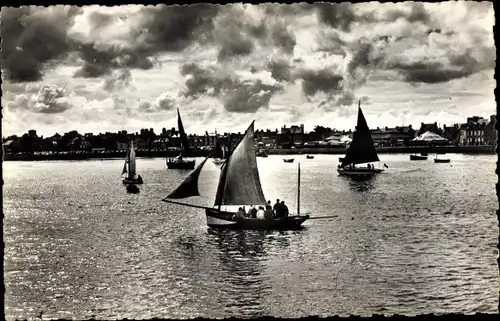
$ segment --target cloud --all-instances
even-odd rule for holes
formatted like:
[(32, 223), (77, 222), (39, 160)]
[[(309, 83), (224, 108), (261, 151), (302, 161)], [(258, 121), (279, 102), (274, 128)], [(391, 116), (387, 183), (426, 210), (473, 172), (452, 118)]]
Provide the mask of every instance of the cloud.
[(2, 64), (5, 74), (5, 78), (13, 82), (19, 82), (38, 81), (42, 79), (45, 63), (55, 59), (60, 59), (69, 52), (72, 46), (71, 40), (67, 39), (67, 30), (73, 24), (75, 16), (80, 13), (81, 9), (75, 6), (64, 6), (58, 5), (43, 9), (33, 6), (18, 8), (2, 8), (1, 13), (2, 45), (1, 56)]
[(60, 87), (55, 85), (43, 85), (36, 94), (29, 95), (27, 94), (17, 94), (14, 100), (6, 104), (9, 111), (23, 110), (35, 113), (50, 114), (55, 114), (62, 113), (71, 108), (73, 106), (65, 95), (64, 87)]
[(335, 73), (328, 69), (314, 70), (310, 70), (304, 69), (298, 72), (298, 77), (302, 79), (302, 87), (303, 93), (307, 96), (312, 96), (319, 92), (328, 93), (337, 93), (341, 92), (343, 87), (342, 83), (343, 79), (343, 76)]
[(132, 78), (130, 70), (126, 68), (122, 69), (120, 69), (115, 71), (103, 80), (103, 88), (108, 91), (116, 91), (127, 87), (131, 84)]

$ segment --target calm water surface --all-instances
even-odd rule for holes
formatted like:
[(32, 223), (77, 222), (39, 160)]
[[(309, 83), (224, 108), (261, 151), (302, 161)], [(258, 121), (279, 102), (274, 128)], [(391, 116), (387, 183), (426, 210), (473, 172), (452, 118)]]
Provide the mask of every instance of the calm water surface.
[[(42, 310), (45, 318), (91, 318), (104, 319), (137, 318), (257, 316), (300, 317), (311, 315), (346, 315), (446, 313), (497, 313), (499, 283), (496, 246), (498, 234), (495, 163), (497, 155), (477, 156), (450, 154), (452, 164), (434, 164), (431, 160), (411, 163), (408, 155), (380, 155), (390, 169), (370, 181), (358, 182), (338, 176), (335, 169), (339, 155), (318, 155), (312, 160), (306, 160), (304, 155), (294, 157), (302, 163), (301, 211), (317, 215), (338, 215), (332, 219), (306, 221), (304, 230), (291, 232), (219, 231), (207, 228), (203, 211), (160, 202), (189, 172), (166, 169), (164, 159), (138, 159), (136, 167), (145, 180), (139, 194), (127, 194), (119, 178), (123, 160), (111, 160), (32, 162), (4, 162), (4, 176), (5, 306), (7, 319), (23, 318), (34, 319)], [(284, 164), (280, 155), (258, 160), (264, 192), (268, 199), (284, 198), (292, 211), (296, 203), (296, 163)], [(210, 206), (214, 199), (219, 170), (210, 160), (202, 172), (200, 186), (202, 196), (190, 202)]]

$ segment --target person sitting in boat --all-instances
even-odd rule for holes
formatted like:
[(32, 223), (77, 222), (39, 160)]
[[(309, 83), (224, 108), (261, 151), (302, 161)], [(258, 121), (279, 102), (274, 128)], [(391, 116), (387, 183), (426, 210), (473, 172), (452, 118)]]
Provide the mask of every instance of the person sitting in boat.
[(287, 217), (289, 215), (289, 211), (287, 206), (286, 206), (284, 201), (282, 201), (281, 204), (281, 210), (282, 214), (281, 214), (282, 216), (280, 217)]
[(266, 205), (264, 216), (265, 216), (265, 219), (270, 219), (270, 220), (274, 218), (274, 214), (271, 206), (270, 205)]
[(236, 218), (244, 218), (245, 212), (244, 214), (244, 210), (241, 206), (238, 210), (238, 212), (233, 216)]
[(144, 182), (143, 181), (142, 177), (139, 175), (138, 176), (137, 181), (140, 183)]
[(280, 202), (279, 198), (278, 200), (277, 198), (276, 202), (273, 207), (273, 210), (276, 217), (279, 217), (279, 212), (280, 210), (279, 209), (281, 205)]
[(258, 211), (254, 205), (251, 210), (251, 216), (249, 217), (253, 218), (257, 218), (257, 213)]
[(259, 219), (265, 219), (265, 213), (264, 208), (263, 206), (259, 206), (259, 210), (257, 211), (256, 218)]

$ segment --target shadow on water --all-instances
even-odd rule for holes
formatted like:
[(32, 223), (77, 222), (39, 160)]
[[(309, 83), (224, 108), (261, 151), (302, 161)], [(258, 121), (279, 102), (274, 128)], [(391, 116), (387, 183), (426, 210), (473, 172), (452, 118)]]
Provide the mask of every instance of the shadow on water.
[(349, 189), (356, 192), (366, 192), (371, 191), (375, 187), (376, 175), (372, 175), (374, 176), (366, 177), (341, 177), (344, 179), (348, 181)]
[(266, 238), (274, 232), (268, 231), (242, 231), (218, 230), (208, 229), (209, 238), (212, 238), (218, 249), (218, 254), (225, 277), (224, 283), (228, 285), (225, 289), (227, 301), (224, 304), (227, 311), (231, 314), (243, 314), (248, 317), (254, 317), (263, 316), (265, 313), (262, 300), (271, 289), (265, 285), (266, 276), (263, 275), (264, 266), (262, 262), (267, 255), (264, 248), (266, 242)]
[(138, 186), (134, 184), (135, 185), (127, 185), (126, 188), (127, 193), (133, 194), (137, 194), (141, 191), (140, 190)]

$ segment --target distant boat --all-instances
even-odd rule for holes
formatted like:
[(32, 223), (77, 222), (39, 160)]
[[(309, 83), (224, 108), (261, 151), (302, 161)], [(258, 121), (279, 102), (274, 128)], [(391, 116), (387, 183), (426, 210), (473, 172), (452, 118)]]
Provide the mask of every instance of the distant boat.
[(126, 174), (129, 174), (121, 180), (125, 184), (133, 184), (131, 185), (139, 184), (143, 184), (143, 180), (141, 176), (140, 175), (136, 175), (136, 166), (135, 153), (133, 143), (132, 139), (129, 144), (127, 153), (124, 165), (122, 171), (122, 176)]
[[(298, 214), (282, 218), (270, 219), (262, 219), (242, 217), (235, 217), (236, 211), (239, 207), (265, 206), (266, 202), (260, 181), (254, 144), (254, 123), (253, 121), (246, 131), (243, 137), (229, 156), (222, 167), (217, 190), (213, 207), (208, 207), (178, 202), (172, 199), (182, 199), (194, 196), (200, 196), (198, 188), (198, 180), (202, 169), (209, 156), (172, 192), (162, 201), (170, 203), (204, 209), (207, 220), (207, 225), (212, 228), (245, 229), (276, 229), (280, 230), (299, 229), (302, 223), (308, 219), (309, 215), (302, 216)], [(297, 213), (299, 213), (300, 207), (300, 165), (298, 166), (298, 174)]]
[[(365, 118), (361, 109), (359, 100), (358, 111), (358, 115), (357, 124), (353, 136), (352, 142), (351, 142), (344, 158), (337, 168), (339, 175), (356, 176), (371, 176), (374, 174), (380, 173), (384, 170), (381, 168), (376, 168), (369, 163), (380, 162), (379, 158), (376, 152), (373, 140)], [(367, 166), (360, 167), (355, 165), (365, 164), (368, 163)], [(387, 165), (383, 165), (387, 168)]]
[(437, 163), (450, 163), (450, 159), (446, 158), (438, 158), (438, 156), (439, 154), (443, 154), (445, 153), (437, 153), (435, 159), (434, 157), (434, 162)]
[[(221, 146), (221, 145), (218, 139), (216, 142), (214, 153), (213, 163), (217, 165), (221, 165), (226, 161), (228, 153), (228, 151), (230, 147), (229, 146), (227, 147)], [(230, 144), (230, 136), (229, 139), (229, 143), (227, 144)]]
[(410, 160), (416, 161), (419, 160), (427, 160), (428, 158), (427, 156), (412, 154), (410, 156)]
[(292, 158), (288, 159), (284, 159), (282, 160), (286, 163), (293, 163), (294, 161), (294, 159)]
[(168, 169), (194, 169), (195, 165), (195, 160), (187, 160), (183, 158), (183, 152), (185, 155), (189, 155), (191, 151), (188, 138), (185, 132), (181, 117), (178, 109), (177, 108), (178, 118), (178, 122), (179, 134), (181, 142), (181, 152), (177, 157), (173, 158), (167, 158), (166, 162)]
[(307, 155), (306, 158), (309, 159), (314, 159), (314, 156), (312, 155)]

